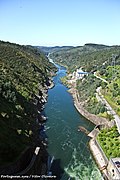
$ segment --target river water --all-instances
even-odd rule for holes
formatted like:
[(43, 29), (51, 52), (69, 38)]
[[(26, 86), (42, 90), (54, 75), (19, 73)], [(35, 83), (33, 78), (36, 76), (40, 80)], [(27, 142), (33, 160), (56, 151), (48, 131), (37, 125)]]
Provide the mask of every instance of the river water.
[(58, 65), (56, 65), (58, 69), (57, 75), (54, 78), (55, 87), (54, 88), (49, 90), (48, 95), (48, 101), (45, 106), (45, 114), (48, 118), (48, 120), (46, 124), (46, 129), (47, 129), (46, 133), (48, 137), (48, 153), (52, 156), (54, 156), (54, 160), (52, 166), (53, 175), (56, 175), (58, 180), (60, 179), (63, 180), (68, 180), (70, 176), (71, 178), (69, 179), (82, 180), (101, 180), (102, 178), (101, 174), (98, 169), (90, 153), (88, 145), (89, 138), (82, 132), (78, 132), (78, 126), (84, 126), (86, 129), (91, 130), (94, 128), (94, 125), (79, 114), (75, 108), (73, 103), (73, 99), (71, 95), (67, 92), (68, 88), (61, 83), (60, 78), (66, 75), (66, 70), (65, 68)]

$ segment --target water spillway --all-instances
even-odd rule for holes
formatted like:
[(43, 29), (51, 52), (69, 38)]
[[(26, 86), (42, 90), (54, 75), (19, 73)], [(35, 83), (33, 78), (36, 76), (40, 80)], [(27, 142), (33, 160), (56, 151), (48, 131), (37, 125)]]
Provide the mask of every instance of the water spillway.
[(101, 174), (96, 165), (90, 153), (88, 145), (89, 139), (86, 134), (82, 131), (78, 132), (78, 126), (82, 126), (84, 127), (89, 131), (91, 131), (94, 127), (94, 125), (77, 112), (76, 108), (74, 107), (73, 100), (72, 96), (67, 92), (68, 88), (64, 85), (61, 83), (60, 78), (66, 75), (66, 70), (65, 68), (58, 65), (56, 65), (58, 69), (57, 75), (54, 77), (54, 81), (55, 85), (54, 88), (49, 90), (48, 95), (48, 102), (46, 103), (44, 112), (45, 114), (48, 118), (48, 120), (46, 124), (46, 129), (47, 129), (46, 133), (48, 137), (48, 153), (52, 156), (54, 156), (54, 160), (52, 170), (53, 175), (56, 175), (58, 180), (60, 179), (63, 180), (73, 179), (78, 180), (101, 180), (102, 178)]

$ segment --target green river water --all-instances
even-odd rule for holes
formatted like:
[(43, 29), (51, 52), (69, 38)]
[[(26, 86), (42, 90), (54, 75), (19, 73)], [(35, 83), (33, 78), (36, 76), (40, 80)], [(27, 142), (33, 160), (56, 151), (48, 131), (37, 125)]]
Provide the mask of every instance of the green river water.
[(61, 83), (60, 78), (66, 75), (66, 69), (63, 67), (56, 65), (58, 68), (58, 70), (57, 74), (54, 78), (55, 87), (54, 88), (49, 90), (48, 95), (48, 102), (46, 103), (44, 112), (45, 114), (48, 118), (48, 120), (46, 124), (47, 129), (46, 133), (48, 137), (48, 151), (51, 156), (54, 156), (54, 160), (52, 166), (52, 171), (53, 175), (56, 175), (58, 180), (60, 179), (63, 180), (73, 179), (78, 180), (99, 180), (103, 179), (101, 174), (97, 167), (89, 150), (88, 144), (89, 140), (89, 138), (82, 132), (78, 132), (78, 126), (84, 126), (86, 129), (91, 130), (94, 128), (94, 125), (78, 113), (75, 107), (74, 108), (73, 100), (72, 96), (67, 92), (68, 88)]

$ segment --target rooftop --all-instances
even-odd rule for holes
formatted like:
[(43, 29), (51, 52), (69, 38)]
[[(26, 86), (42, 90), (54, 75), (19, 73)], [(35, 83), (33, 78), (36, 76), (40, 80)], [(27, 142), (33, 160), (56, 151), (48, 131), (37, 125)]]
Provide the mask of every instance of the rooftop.
[(117, 169), (118, 169), (118, 170), (120, 174), (120, 157), (115, 157), (117, 158), (111, 158), (112, 161)]
[(84, 72), (82, 71), (80, 72), (79, 70), (78, 74), (88, 74), (88, 72)]

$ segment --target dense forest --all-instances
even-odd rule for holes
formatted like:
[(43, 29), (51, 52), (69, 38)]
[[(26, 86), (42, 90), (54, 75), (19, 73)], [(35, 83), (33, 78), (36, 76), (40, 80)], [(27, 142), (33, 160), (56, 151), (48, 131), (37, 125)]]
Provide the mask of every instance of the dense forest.
[(36, 48), (40, 50), (46, 54), (60, 51), (68, 50), (72, 48), (74, 47), (72, 46), (55, 46), (51, 47), (47, 46), (49, 47), (43, 46), (35, 46)]
[(109, 65), (111, 65), (113, 62), (113, 56), (115, 56), (117, 60), (116, 63), (117, 64), (119, 64), (120, 62), (119, 54), (120, 50), (120, 46), (109, 46), (93, 44), (85, 44), (84, 46), (78, 47), (74, 47), (67, 50), (57, 51), (51, 54), (51, 58), (52, 56), (54, 58), (56, 62), (63, 64), (69, 68), (67, 69), (71, 72), (72, 72), (77, 69), (75, 68), (84, 67), (82, 68), (89, 72), (96, 71), (96, 70), (101, 68), (102, 67), (104, 62), (106, 62), (106, 66)]
[(38, 110), (41, 111), (42, 105), (42, 101), (47, 92), (47, 88), (51, 83), (51, 77), (55, 71), (55, 67), (51, 64), (42, 52), (36, 48), (31, 46), (23, 46), (7, 42), (0, 41), (0, 166), (16, 160), (23, 150), (27, 147), (34, 146), (38, 137), (38, 131), (39, 127), (37, 122), (41, 116), (38, 114)]
[[(89, 43), (79, 47), (74, 47), (67, 50), (57, 51), (51, 54), (50, 56), (58, 63), (63, 65), (67, 67), (68, 71), (68, 75), (69, 75), (76, 71), (76, 69), (82, 68), (83, 71), (86, 71), (90, 74), (81, 80), (77, 80), (77, 88), (79, 95), (80, 98), (83, 103), (83, 106), (91, 113), (99, 115), (105, 117), (109, 119), (113, 118), (107, 114), (106, 110), (102, 104), (96, 99), (96, 91), (97, 87), (101, 86), (102, 88), (102, 92), (107, 100), (116, 112), (120, 115), (120, 46), (110, 46), (94, 44)], [(100, 77), (106, 80), (107, 84), (94, 76), (94, 73)], [(67, 77), (66, 78), (66, 83), (68, 79), (69, 81), (69, 76)]]

